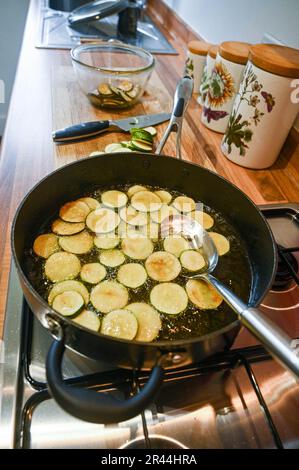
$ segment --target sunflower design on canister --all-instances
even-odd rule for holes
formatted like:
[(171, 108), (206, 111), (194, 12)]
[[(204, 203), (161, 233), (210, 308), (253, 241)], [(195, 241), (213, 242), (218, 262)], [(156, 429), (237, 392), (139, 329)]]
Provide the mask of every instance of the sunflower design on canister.
[(225, 66), (222, 62), (217, 62), (215, 65), (211, 76), (209, 89), (207, 94), (210, 107), (215, 108), (220, 107), (228, 100), (233, 96), (235, 92), (234, 81), (231, 75)]

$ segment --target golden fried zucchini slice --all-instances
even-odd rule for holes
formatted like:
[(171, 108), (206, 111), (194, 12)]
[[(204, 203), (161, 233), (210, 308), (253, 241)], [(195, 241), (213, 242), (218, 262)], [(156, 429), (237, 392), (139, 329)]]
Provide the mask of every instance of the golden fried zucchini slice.
[(43, 258), (47, 258), (59, 250), (59, 247), (58, 240), (57, 236), (51, 233), (47, 233), (49, 234), (43, 234), (38, 236), (35, 240), (33, 246), (33, 250), (35, 254)]
[(64, 316), (71, 316), (80, 311), (84, 304), (84, 300), (82, 296), (78, 292), (74, 291), (66, 291), (57, 295), (54, 299), (52, 305), (53, 309)]
[(154, 192), (161, 200), (163, 204), (169, 204), (171, 202), (172, 198), (172, 196), (168, 191), (164, 190), (156, 190), (158, 191), (154, 191)]
[(98, 331), (100, 328), (101, 321), (97, 314), (93, 311), (84, 309), (79, 315), (77, 315), (73, 320), (74, 322), (84, 327), (93, 331)]
[(114, 268), (115, 267), (119, 266), (125, 262), (125, 257), (122, 251), (117, 249), (111, 249), (109, 250), (105, 250), (101, 253), (100, 254), (99, 259), (102, 264), (108, 267)]
[(85, 220), (90, 211), (90, 209), (88, 205), (84, 202), (79, 200), (75, 200), (77, 201), (72, 201), (67, 203), (62, 206), (59, 212), (59, 214), (60, 218), (67, 222), (71, 222), (76, 223), (81, 222), (85, 222)]
[(221, 304), (223, 300), (216, 290), (211, 285), (206, 282), (202, 280), (189, 280), (186, 285), (186, 290), (189, 298), (192, 303), (197, 307), (204, 310), (209, 309), (215, 309)]
[(142, 260), (145, 259), (153, 252), (154, 248), (153, 244), (151, 240), (141, 235), (128, 234), (128, 236), (123, 239), (121, 245), (124, 254), (132, 259)]
[(147, 278), (147, 273), (145, 269), (141, 264), (137, 263), (130, 263), (123, 265), (119, 268), (118, 272), (117, 277), (118, 282), (126, 286), (127, 287), (135, 289), (141, 286), (146, 282)]
[(75, 291), (77, 292), (83, 297), (85, 305), (87, 305), (89, 301), (89, 293), (87, 289), (81, 282), (74, 280), (65, 280), (67, 281), (62, 281), (55, 284), (50, 291), (48, 297), (48, 303), (51, 305), (55, 297), (60, 294), (66, 291)]
[(80, 222), (76, 223), (66, 222), (61, 219), (56, 219), (52, 224), (52, 231), (58, 235), (64, 236), (73, 235), (78, 233), (84, 230), (85, 226), (85, 222)]
[(93, 246), (93, 238), (87, 231), (83, 231), (79, 233), (74, 235), (59, 237), (59, 244), (61, 248), (65, 251), (76, 254), (81, 255), (79, 254), (84, 254), (90, 252)]
[(117, 190), (110, 190), (104, 192), (101, 197), (102, 203), (106, 206), (112, 208), (120, 208), (126, 205), (128, 198), (128, 197), (124, 192)]
[(125, 309), (117, 309), (110, 312), (102, 319), (101, 332), (102, 334), (124, 339), (129, 340), (133, 340), (137, 333), (138, 327), (138, 323), (136, 317), (129, 311)]
[(152, 290), (150, 294), (150, 300), (153, 306), (159, 311), (167, 314), (176, 315), (183, 312), (187, 307), (188, 303), (188, 299), (185, 289), (178, 284), (177, 283), (166, 283), (157, 284)]
[(188, 213), (195, 210), (196, 206), (196, 204), (194, 200), (192, 198), (184, 196), (179, 196), (175, 198), (173, 202), (173, 205), (177, 210), (181, 212)]
[(78, 257), (74, 254), (61, 251), (53, 254), (46, 260), (45, 267), (45, 276), (53, 282), (58, 282), (69, 279), (73, 279), (77, 277), (81, 269), (81, 265)]
[(107, 313), (113, 310), (117, 309), (121, 309), (125, 307), (128, 303), (129, 297), (127, 289), (121, 284), (115, 281), (110, 280), (106, 280), (96, 285), (92, 290), (90, 296), (90, 300), (94, 307), (99, 311), (103, 313)]
[(94, 198), (90, 197), (83, 197), (77, 200), (84, 202), (86, 204), (87, 204), (90, 209), (90, 210), (94, 210), (100, 207), (100, 202)]
[(181, 265), (177, 258), (172, 254), (165, 251), (156, 251), (147, 258), (145, 263), (145, 267), (149, 276), (153, 279), (160, 282), (166, 282), (174, 280), (181, 272)]
[(164, 250), (170, 253), (171, 253), (177, 257), (179, 257), (183, 251), (188, 250), (189, 246), (187, 240), (182, 237), (178, 235), (172, 235), (174, 236), (169, 236), (165, 238), (163, 244)]
[(228, 239), (224, 236), (221, 234), (214, 232), (209, 232), (209, 236), (213, 239), (215, 246), (220, 257), (230, 251), (230, 243)]
[(119, 244), (120, 240), (118, 236), (113, 232), (105, 234), (99, 234), (94, 237), (94, 244), (97, 248), (102, 249), (111, 249), (115, 248)]
[(159, 210), (150, 214), (152, 220), (156, 223), (162, 223), (163, 220), (170, 217), (174, 215), (178, 215), (179, 213), (177, 209), (172, 206), (169, 206), (164, 204)]
[(81, 269), (80, 276), (83, 281), (92, 284), (96, 284), (102, 281), (106, 276), (107, 272), (106, 273), (106, 268), (99, 263), (93, 262), (95, 263), (88, 263), (83, 265)]
[(197, 210), (190, 213), (190, 217), (192, 218), (202, 225), (205, 230), (207, 230), (211, 228), (214, 224), (214, 219), (207, 213), (203, 211), (197, 211)]
[(113, 232), (118, 225), (120, 221), (119, 215), (111, 209), (105, 208), (99, 208), (94, 211), (90, 212), (86, 219), (86, 224), (88, 228), (92, 231), (96, 233), (106, 233)]
[(201, 270), (205, 265), (205, 260), (201, 253), (195, 250), (186, 250), (181, 253), (180, 258), (181, 265), (187, 270), (193, 272)]
[(138, 211), (131, 206), (127, 206), (129, 207), (124, 207), (120, 210), (119, 214), (121, 219), (128, 224), (134, 226), (142, 226), (147, 224), (148, 220), (148, 218), (147, 213)]
[(162, 202), (160, 198), (154, 193), (150, 191), (146, 190), (147, 191), (139, 191), (132, 196), (131, 200), (131, 204), (133, 208), (141, 212), (151, 212), (159, 210), (162, 206)]
[(161, 328), (161, 321), (159, 313), (151, 306), (144, 302), (137, 302), (127, 305), (126, 309), (133, 313), (137, 319), (138, 325), (138, 329), (136, 337), (135, 335), (135, 340), (140, 341), (149, 342), (154, 340), (158, 335)]
[(128, 189), (127, 193), (130, 199), (135, 193), (142, 191), (147, 191), (147, 188), (145, 186), (139, 185), (133, 185)]

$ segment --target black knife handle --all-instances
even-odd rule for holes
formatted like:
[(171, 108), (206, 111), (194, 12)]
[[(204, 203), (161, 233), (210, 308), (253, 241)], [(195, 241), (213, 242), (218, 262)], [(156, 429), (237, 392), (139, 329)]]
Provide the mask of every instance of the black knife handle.
[(57, 130), (52, 133), (52, 137), (54, 142), (65, 142), (84, 139), (86, 138), (93, 137), (105, 131), (107, 131), (110, 126), (110, 122), (108, 120), (104, 121), (94, 121), (77, 124), (75, 125)]

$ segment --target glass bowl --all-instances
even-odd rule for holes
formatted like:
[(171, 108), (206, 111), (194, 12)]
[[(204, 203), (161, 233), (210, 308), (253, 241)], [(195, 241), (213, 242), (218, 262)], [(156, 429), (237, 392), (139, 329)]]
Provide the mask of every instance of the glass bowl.
[(143, 93), (153, 70), (155, 63), (154, 57), (144, 49), (116, 42), (87, 43), (76, 47), (71, 50), (71, 57), (74, 70), (81, 88), (94, 106), (104, 108), (126, 108), (134, 105)]

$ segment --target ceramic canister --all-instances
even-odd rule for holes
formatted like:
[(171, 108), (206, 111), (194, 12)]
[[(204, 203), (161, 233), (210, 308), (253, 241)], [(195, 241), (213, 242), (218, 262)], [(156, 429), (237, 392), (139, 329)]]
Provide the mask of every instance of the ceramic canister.
[(210, 80), (209, 86), (202, 112), (202, 121), (208, 128), (221, 133), (225, 132), (235, 96), (239, 88), (248, 58), (250, 45), (248, 43), (232, 41), (222, 42), (219, 48)]
[(227, 129), (222, 141), (221, 149), (227, 158), (240, 165), (256, 169), (264, 169), (272, 165), (275, 161), (299, 111), (299, 50), (271, 44), (259, 44), (251, 47), (248, 62), (240, 88), (234, 104)]
[(188, 54), (185, 66), (185, 73), (193, 78), (194, 82), (194, 87), (193, 92), (198, 93), (206, 61), (207, 54), (211, 45), (203, 41), (190, 41), (188, 44)]
[(212, 45), (209, 50), (207, 56), (206, 61), (206, 65), (204, 69), (200, 86), (199, 93), (197, 100), (200, 105), (204, 105), (205, 100), (207, 92), (209, 88), (209, 86), (210, 80), (215, 63), (215, 61), (217, 54), (219, 46), (217, 45)]

